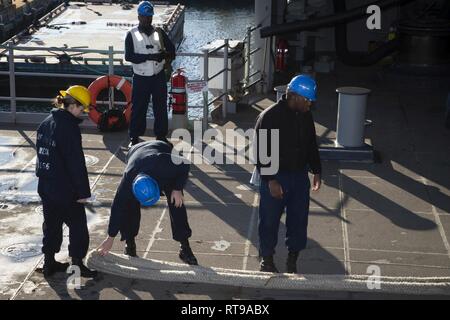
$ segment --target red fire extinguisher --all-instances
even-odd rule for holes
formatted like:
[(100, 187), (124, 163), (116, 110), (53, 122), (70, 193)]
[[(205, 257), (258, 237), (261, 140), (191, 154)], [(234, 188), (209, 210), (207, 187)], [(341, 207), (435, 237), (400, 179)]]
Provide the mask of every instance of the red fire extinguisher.
[(172, 73), (171, 80), (171, 92), (170, 90), (171, 97), (170, 102), (171, 100), (172, 114), (185, 114), (187, 109), (187, 102), (186, 85), (187, 79), (184, 74), (184, 70), (180, 68)]
[(285, 71), (287, 68), (288, 48), (288, 44), (287, 40), (283, 39), (278, 39), (276, 47), (276, 71)]

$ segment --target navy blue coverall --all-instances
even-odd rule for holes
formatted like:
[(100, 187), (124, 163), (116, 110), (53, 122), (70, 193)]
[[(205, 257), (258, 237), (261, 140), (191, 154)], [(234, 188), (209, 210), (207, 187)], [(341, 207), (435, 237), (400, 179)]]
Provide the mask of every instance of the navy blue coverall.
[[(275, 252), (281, 215), (286, 207), (286, 245), (289, 251), (296, 252), (303, 250), (306, 246), (310, 194), (310, 183), (308, 175), (308, 170), (317, 175), (321, 173), (321, 163), (316, 138), (314, 123), (311, 112), (302, 113), (291, 110), (287, 104), (286, 95), (276, 103), (268, 108), (258, 117), (255, 129), (258, 137), (258, 148), (266, 141), (261, 140), (261, 129), (266, 129), (268, 133), (267, 149), (270, 156), (275, 157), (272, 153), (270, 139), (271, 129), (279, 129), (279, 171), (273, 175), (264, 174), (260, 169), (270, 166), (270, 164), (263, 165), (258, 157), (257, 167), (261, 175), (258, 231), (259, 229), (259, 252), (261, 257), (272, 256)], [(279, 200), (270, 195), (269, 181), (273, 179), (277, 180), (281, 185), (283, 192), (283, 198)]]
[(82, 121), (64, 109), (53, 109), (51, 114), (38, 126), (36, 148), (37, 155), (36, 168), (36, 174), (39, 179), (38, 184), (38, 192), (42, 200), (44, 217), (43, 230), (43, 246), (42, 250), (44, 254), (54, 254), (59, 252), (63, 237), (63, 222), (69, 227), (69, 255), (73, 258), (83, 259), (87, 254), (89, 243), (89, 237), (84, 204), (78, 203), (77, 200), (91, 197), (87, 170), (81, 140), (81, 134), (79, 125)]
[[(167, 81), (164, 70), (153, 76), (142, 76), (137, 74), (133, 74), (132, 100), (132, 111), (129, 129), (129, 136), (133, 139), (144, 135), (146, 128), (146, 118), (150, 96), (152, 99), (154, 119), (154, 132), (157, 137), (166, 137), (168, 132), (167, 96)], [(125, 41), (125, 60), (135, 64), (143, 63), (148, 60), (148, 55), (144, 54), (138, 54), (134, 52), (133, 38), (130, 32), (128, 32)], [(175, 57), (175, 47), (164, 31), (162, 31), (163, 39), (166, 52), (170, 55), (172, 59)], [(142, 32), (147, 32), (143, 29), (138, 29)], [(150, 32), (157, 32), (153, 30)]]
[(171, 158), (171, 146), (165, 142), (159, 141), (150, 141), (140, 143), (131, 147), (127, 157), (127, 165), (112, 204), (111, 213), (108, 230), (108, 236), (115, 237), (120, 231), (121, 235), (121, 241), (134, 239), (139, 232), (141, 215), (140, 204), (132, 192), (132, 184), (136, 176), (140, 173), (144, 173), (156, 180), (161, 190), (163, 190), (167, 198), (169, 209), (173, 239), (180, 242), (189, 239), (192, 233), (188, 222), (187, 213), (184, 204), (179, 208), (175, 207), (170, 200), (170, 196), (173, 190), (177, 190), (182, 191), (187, 181), (190, 167), (189, 164), (175, 164)]

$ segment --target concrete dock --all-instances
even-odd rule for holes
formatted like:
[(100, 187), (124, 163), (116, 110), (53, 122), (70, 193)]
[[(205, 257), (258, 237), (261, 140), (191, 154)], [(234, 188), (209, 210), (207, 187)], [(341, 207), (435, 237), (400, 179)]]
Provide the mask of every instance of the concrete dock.
[[(396, 87), (379, 68), (354, 69), (339, 65), (333, 74), (317, 74), (319, 89), (318, 100), (314, 113), (318, 138), (325, 146), (335, 139), (337, 103), (335, 89), (340, 86), (360, 86), (372, 89), (366, 114), (373, 124), (366, 127), (366, 135), (381, 156), (381, 163), (323, 162), (323, 185), (320, 191), (311, 194), (308, 246), (302, 253), (298, 266), (300, 274), (342, 275), (346, 274), (367, 275), (369, 266), (378, 265), (382, 276), (403, 277), (450, 277), (450, 132), (444, 125), (446, 90), (417, 87), (410, 91), (400, 82)], [(62, 274), (46, 280), (39, 271), (43, 260), (40, 253), (42, 215), (39, 200), (35, 192), (34, 163), (35, 127), (1, 127), (0, 153), (0, 299), (296, 299), (425, 298), (429, 297), (393, 295), (382, 290), (365, 293), (327, 291), (311, 292), (280, 290), (272, 291), (235, 287), (135, 280), (102, 274), (98, 279), (83, 281), (80, 290), (66, 289), (67, 275)], [(253, 165), (193, 165), (186, 191), (186, 204), (193, 233), (191, 244), (201, 265), (244, 270), (259, 270), (257, 225), (259, 196), (249, 183)], [(95, 203), (87, 210), (91, 240), (90, 249), (96, 248), (105, 238), (110, 206), (125, 165), (127, 132), (102, 134), (95, 131), (83, 131), (83, 143)], [(137, 239), (139, 257), (178, 262), (178, 246), (171, 238), (170, 223), (166, 204), (163, 198), (156, 206), (143, 210), (140, 233)], [(221, 130), (229, 128), (251, 128), (259, 112), (272, 104), (276, 97), (268, 94), (252, 105), (212, 125)], [(285, 270), (286, 251), (284, 244), (285, 227), (282, 222), (275, 261), (281, 272)], [(67, 260), (67, 229), (65, 239), (59, 259)], [(122, 253), (124, 245), (116, 239), (114, 252)], [(151, 131), (146, 139), (153, 139)]]

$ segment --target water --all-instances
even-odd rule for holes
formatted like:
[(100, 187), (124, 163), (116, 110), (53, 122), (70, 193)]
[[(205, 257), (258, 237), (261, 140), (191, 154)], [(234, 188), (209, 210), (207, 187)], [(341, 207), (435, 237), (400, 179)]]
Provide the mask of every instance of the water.
[[(179, 49), (180, 52), (188, 52), (201, 53), (201, 48), (205, 45), (215, 40), (229, 38), (229, 39), (240, 40), (244, 38), (247, 26), (254, 25), (254, 1), (235, 1), (190, 0), (192, 1), (181, 1), (186, 7), (184, 31), (185, 38)], [(200, 63), (199, 58), (189, 57), (180, 57), (176, 59), (175, 65), (184, 67), (190, 78), (199, 79), (203, 76), (200, 72)]]
[[(227, 39), (241, 40), (245, 37), (247, 26), (254, 26), (254, 0), (229, 0), (225, 1), (221, 0), (217, 1), (209, 0), (190, 0), (186, 1), (178, 1), (186, 6), (185, 17), (184, 34), (185, 38), (179, 48), (179, 52), (201, 53), (201, 48), (205, 45), (215, 40), (229, 38)], [(178, 57), (173, 66), (184, 68), (189, 79), (201, 79), (203, 76), (200, 71), (201, 58), (195, 57)], [(191, 94), (189, 97), (189, 105), (202, 105), (202, 97), (198, 94)], [(189, 112), (189, 118), (201, 118), (202, 114), (202, 109), (191, 109)]]

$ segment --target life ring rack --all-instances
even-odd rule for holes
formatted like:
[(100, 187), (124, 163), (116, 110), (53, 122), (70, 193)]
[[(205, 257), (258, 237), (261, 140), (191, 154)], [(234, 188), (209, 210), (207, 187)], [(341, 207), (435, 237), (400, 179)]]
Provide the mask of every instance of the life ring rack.
[(123, 111), (123, 115), (126, 121), (126, 124), (129, 125), (131, 117), (132, 93), (132, 86), (130, 82), (123, 77), (115, 75), (106, 75), (100, 77), (96, 79), (89, 85), (88, 89), (91, 95), (91, 105), (88, 116), (92, 121), (98, 125), (100, 124), (103, 115), (104, 114), (97, 109), (97, 100), (99, 93), (103, 90), (110, 88), (114, 88), (120, 91), (124, 94), (126, 101), (126, 105)]

